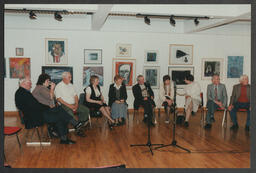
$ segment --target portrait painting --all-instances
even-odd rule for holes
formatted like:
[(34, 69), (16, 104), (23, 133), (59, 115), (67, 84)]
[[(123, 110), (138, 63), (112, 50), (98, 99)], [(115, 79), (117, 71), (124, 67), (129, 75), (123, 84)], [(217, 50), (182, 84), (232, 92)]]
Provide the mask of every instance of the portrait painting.
[(113, 59), (113, 77), (118, 74), (124, 78), (124, 83), (127, 85), (125, 86), (131, 87), (135, 82), (135, 64), (136, 60), (134, 59)]
[(31, 76), (30, 71), (30, 58), (9, 58), (10, 74), (10, 78), (18, 78), (29, 77)]
[(131, 44), (117, 44), (116, 49), (116, 56), (119, 57), (130, 57), (131, 55)]
[(90, 77), (93, 75), (95, 75), (99, 77), (99, 85), (102, 86), (103, 86), (104, 79), (103, 72), (103, 67), (101, 66), (97, 66), (91, 67), (85, 66), (87, 67), (83, 67), (83, 86), (84, 88), (90, 85)]
[(243, 65), (244, 57), (242, 56), (228, 56), (228, 60), (227, 73), (227, 78), (240, 78), (241, 75), (243, 75)]
[(73, 83), (73, 67), (61, 66), (42, 66), (42, 73), (46, 73), (47, 74), (51, 77), (51, 81), (55, 83), (56, 84), (57, 84), (62, 81), (62, 76), (63, 72), (69, 72), (71, 73), (71, 77), (72, 77), (71, 83)]
[(24, 49), (22, 48), (16, 48), (16, 56), (23, 56), (24, 54)]
[(175, 44), (170, 44), (169, 47), (169, 65), (192, 65), (193, 63), (193, 45), (189, 45)]
[(67, 51), (67, 40), (65, 39), (53, 39), (47, 38), (45, 39), (46, 45), (46, 65), (66, 65), (68, 64)]
[(102, 64), (102, 50), (100, 49), (84, 49), (84, 64)]
[(144, 74), (145, 82), (149, 83), (152, 89), (156, 89), (159, 88), (160, 71), (160, 67), (158, 66), (144, 66)]
[(202, 79), (211, 79), (211, 77), (215, 74), (219, 75), (222, 80), (223, 74), (223, 59), (215, 58), (203, 58), (202, 61)]
[(193, 75), (194, 75), (194, 67), (182, 67), (170, 66), (168, 69), (168, 73), (172, 81), (176, 82), (177, 88), (183, 89), (184, 88), (186, 84), (185, 81), (185, 77), (190, 74)]
[(157, 50), (146, 50), (145, 52), (145, 56), (144, 63), (154, 64), (158, 63), (158, 54), (159, 54)]

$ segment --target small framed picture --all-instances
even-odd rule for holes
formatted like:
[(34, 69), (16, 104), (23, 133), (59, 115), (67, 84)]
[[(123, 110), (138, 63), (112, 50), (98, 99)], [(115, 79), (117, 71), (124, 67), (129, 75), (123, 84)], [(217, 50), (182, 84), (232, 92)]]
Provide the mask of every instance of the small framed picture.
[(223, 80), (223, 59), (221, 58), (203, 58), (202, 61), (202, 79), (205, 80), (210, 80), (214, 74), (218, 74), (219, 75), (221, 80)]
[(102, 49), (84, 49), (84, 64), (102, 64)]
[(189, 74), (194, 75), (194, 67), (181, 67), (173, 66), (169, 66), (168, 71), (168, 73), (170, 77), (172, 80), (172, 81), (176, 82), (177, 88), (180, 89), (184, 89), (185, 85), (186, 85), (185, 80), (184, 82), (186, 76)]
[(227, 78), (240, 78), (240, 77), (243, 73), (243, 67), (244, 57), (242, 56), (228, 56), (227, 74)]
[(104, 66), (85, 66), (87, 67), (83, 67), (83, 86), (84, 88), (90, 85), (90, 77), (93, 75), (95, 75), (99, 77), (99, 85), (102, 86), (103, 86), (104, 79), (103, 70), (104, 72), (103, 67)]
[(169, 47), (169, 64), (172, 65), (192, 65), (193, 63), (193, 45), (189, 45), (175, 44), (170, 44)]
[(116, 56), (119, 57), (131, 57), (131, 44), (117, 44), (116, 49)]
[(22, 48), (16, 48), (16, 56), (24, 56), (24, 49)]
[(159, 87), (160, 71), (160, 66), (144, 66), (144, 73), (145, 81), (150, 84), (151, 88), (154, 89), (158, 89)]
[(154, 64), (158, 63), (158, 56), (159, 54), (157, 50), (146, 50), (145, 52), (145, 56), (144, 63)]

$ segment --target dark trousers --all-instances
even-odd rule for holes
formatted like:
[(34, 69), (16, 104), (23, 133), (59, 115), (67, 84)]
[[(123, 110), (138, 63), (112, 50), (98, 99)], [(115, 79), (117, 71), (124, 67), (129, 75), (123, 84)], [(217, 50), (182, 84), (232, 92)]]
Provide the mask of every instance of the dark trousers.
[(152, 100), (148, 98), (148, 100), (143, 100), (142, 104), (144, 109), (144, 117), (146, 118), (150, 118), (152, 121), (153, 114), (153, 110), (154, 104), (153, 100)]
[(250, 103), (245, 103), (237, 102), (233, 104), (234, 107), (233, 108), (230, 112), (230, 116), (232, 121), (234, 125), (238, 125), (237, 120), (237, 113), (238, 109), (246, 109), (247, 111), (247, 117), (246, 126), (250, 126)]
[(211, 124), (210, 118), (211, 119), (213, 116), (214, 118), (214, 112), (219, 108), (220, 108), (213, 100), (209, 100), (208, 102), (207, 100), (207, 109), (208, 109), (206, 117), (206, 122), (207, 124)]

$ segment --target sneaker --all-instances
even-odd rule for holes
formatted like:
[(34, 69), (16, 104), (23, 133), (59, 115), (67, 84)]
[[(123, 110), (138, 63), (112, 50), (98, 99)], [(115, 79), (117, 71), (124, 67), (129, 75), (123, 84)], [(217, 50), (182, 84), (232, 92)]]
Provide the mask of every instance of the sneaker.
[(211, 129), (212, 124), (211, 126), (211, 124), (207, 124), (203, 127), (206, 129)]
[(237, 124), (232, 126), (231, 125), (230, 130), (237, 130), (239, 127)]
[(250, 131), (250, 130), (249, 126), (246, 126), (245, 129), (246, 131)]
[(77, 130), (79, 130), (83, 125), (82, 121), (81, 123), (80, 121), (74, 128)]
[(216, 122), (215, 121), (214, 117), (211, 117), (210, 121), (212, 122)]
[(188, 121), (185, 121), (184, 125), (185, 127), (189, 127), (189, 125)]

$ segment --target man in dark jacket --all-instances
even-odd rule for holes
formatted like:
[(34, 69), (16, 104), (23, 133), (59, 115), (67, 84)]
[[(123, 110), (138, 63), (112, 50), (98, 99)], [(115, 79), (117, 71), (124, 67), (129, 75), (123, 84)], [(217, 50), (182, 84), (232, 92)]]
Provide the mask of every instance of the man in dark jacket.
[[(150, 84), (144, 82), (144, 77), (141, 75), (140, 74), (137, 78), (137, 81), (138, 83), (132, 87), (133, 94), (135, 98), (134, 103), (134, 109), (136, 110), (138, 109), (140, 105), (142, 105), (144, 109), (144, 122), (147, 122), (147, 118), (151, 118), (151, 120), (152, 122), (153, 118), (153, 107), (155, 107), (156, 106), (154, 100), (154, 95), (153, 91), (150, 86)], [(153, 122), (150, 124), (153, 125)]]
[(40, 103), (33, 96), (30, 90), (32, 86), (31, 80), (28, 78), (23, 78), (19, 80), (19, 87), (15, 94), (15, 103), (18, 109), (23, 112), (25, 125), (27, 129), (34, 128), (34, 127), (43, 125), (45, 123), (55, 123), (55, 125), (59, 134), (61, 139), (60, 143), (63, 144), (74, 144), (75, 142), (69, 139), (68, 140), (67, 134), (68, 130), (67, 127), (68, 121), (62, 120), (64, 119), (60, 117), (62, 116), (56, 116), (59, 114), (49, 114), (49, 111), (48, 111), (50, 107)]

